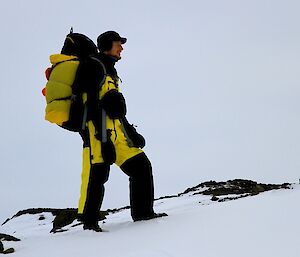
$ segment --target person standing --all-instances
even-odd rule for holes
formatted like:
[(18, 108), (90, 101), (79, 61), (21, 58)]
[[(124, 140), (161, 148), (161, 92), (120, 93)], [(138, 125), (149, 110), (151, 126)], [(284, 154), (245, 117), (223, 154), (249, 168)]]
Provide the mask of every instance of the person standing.
[(154, 198), (154, 192), (152, 168), (151, 163), (142, 149), (145, 145), (145, 140), (128, 121), (126, 117), (127, 112), (125, 99), (120, 92), (119, 78), (116, 70), (115, 65), (121, 58), (123, 47), (127, 40), (114, 31), (107, 31), (99, 36), (97, 40), (97, 44), (99, 51), (98, 55), (86, 67), (86, 74), (89, 74), (87, 83), (88, 87), (87, 92), (84, 96), (87, 108), (87, 121), (85, 130), (81, 133), (84, 142), (82, 180), (78, 211), (84, 225), (84, 229), (93, 230), (98, 232), (102, 231), (98, 223), (99, 217), (99, 212), (103, 199), (105, 190), (104, 185), (107, 181), (109, 176), (110, 165), (114, 163), (129, 177), (129, 182), (131, 215), (134, 221), (146, 220), (168, 215), (164, 213), (155, 213), (153, 208)]

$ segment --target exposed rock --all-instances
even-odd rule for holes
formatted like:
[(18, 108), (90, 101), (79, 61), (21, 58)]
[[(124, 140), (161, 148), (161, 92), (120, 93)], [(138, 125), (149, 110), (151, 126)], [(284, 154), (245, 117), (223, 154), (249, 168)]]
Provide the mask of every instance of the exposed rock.
[(0, 254), (7, 254), (15, 252), (14, 248), (9, 248), (5, 250), (4, 249), (3, 243), (0, 241)]
[(3, 241), (19, 241), (21, 240), (13, 236), (5, 234), (0, 233), (0, 240)]
[(11, 218), (6, 220), (2, 225), (6, 224), (9, 221), (14, 218), (27, 214), (40, 214), (49, 212), (53, 214), (54, 216), (58, 215), (58, 214), (61, 210), (62, 209), (50, 208), (30, 208), (28, 209), (22, 210), (18, 212)]
[[(290, 189), (291, 184), (287, 183), (281, 184), (266, 184), (258, 183), (254, 181), (241, 179), (236, 179), (234, 180), (228, 180), (227, 182), (223, 182), (209, 181), (201, 183), (196, 186), (187, 189), (183, 192), (176, 195), (165, 196), (157, 199), (156, 200), (166, 199), (173, 198), (185, 195), (191, 193), (194, 195), (200, 194), (207, 195), (212, 195), (211, 201), (217, 201), (221, 202), (230, 200), (234, 200), (239, 198), (256, 195), (262, 192), (271, 190), (284, 189)], [(229, 197), (225, 198), (220, 198), (216, 196), (224, 196), (229, 195)], [(237, 195), (235, 196), (230, 196), (231, 195)]]
[[(268, 191), (270, 190), (285, 189), (289, 189), (291, 185), (287, 183), (278, 185), (276, 184), (265, 184), (259, 183), (249, 180), (236, 179), (234, 180), (230, 180), (225, 183), (223, 182), (214, 184), (203, 192), (198, 192), (200, 193), (198, 194), (218, 196), (229, 195), (235, 194), (233, 195), (241, 195), (245, 194), (252, 195), (256, 195), (262, 192)], [(197, 194), (199, 193), (194, 193)]]
[[(54, 233), (60, 231), (61, 228), (70, 224), (74, 222), (76, 219), (81, 220), (82, 217), (78, 215), (77, 210), (78, 209), (62, 209), (55, 217), (55, 218), (53, 221), (53, 229), (49, 232), (53, 232)], [(98, 221), (106, 219), (106, 216), (109, 214), (108, 211), (100, 211), (99, 214)]]
[(0, 253), (5, 254), (10, 254), (15, 252), (15, 249), (13, 248), (9, 248), (1, 252)]
[(55, 232), (56, 230), (61, 228), (72, 223), (76, 218), (77, 220), (77, 209), (62, 209), (55, 217), (53, 221), (53, 228), (51, 231), (51, 232)]
[(214, 195), (211, 199), (211, 201), (219, 201), (219, 198), (215, 196)]
[[(79, 219), (79, 221), (81, 217), (77, 215), (77, 208), (67, 208), (63, 209), (51, 208), (28, 208), (30, 209), (21, 210), (10, 219), (8, 219), (1, 225), (3, 225), (12, 219), (26, 214), (30, 214), (32, 215), (37, 214), (41, 214), (38, 219), (39, 220), (44, 220), (45, 218), (44, 214), (46, 213), (50, 213), (54, 216), (53, 225), (51, 232), (55, 232), (65, 226), (70, 224), (74, 222), (74, 220)], [(100, 211), (99, 214), (99, 220), (104, 220), (108, 214), (108, 211)]]
[(40, 215), (39, 220), (45, 220), (46, 219), (44, 215)]

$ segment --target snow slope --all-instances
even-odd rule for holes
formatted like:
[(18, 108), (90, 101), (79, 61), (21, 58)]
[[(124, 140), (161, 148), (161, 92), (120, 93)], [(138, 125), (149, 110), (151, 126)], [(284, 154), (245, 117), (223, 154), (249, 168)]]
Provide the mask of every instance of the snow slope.
[(300, 185), (293, 185), (292, 189), (285, 190), (281, 189), (262, 193), (256, 196), (243, 198), (234, 201), (218, 202), (211, 201), (211, 196), (187, 194), (175, 198), (156, 200), (155, 205), (156, 211), (169, 213), (168, 217), (148, 221), (132, 222), (128, 209), (109, 215), (101, 225), (105, 232), (99, 233), (88, 231), (83, 231), (81, 226), (72, 227), (69, 231), (55, 234), (49, 233), (52, 227), (51, 222), (53, 218), (51, 214), (44, 214), (45, 220), (39, 220), (40, 214), (32, 215), (25, 215), (12, 219), (1, 227), (0, 233), (6, 233), (20, 238), (21, 242), (4, 242), (5, 248), (14, 247), (16, 251), (12, 256), (19, 257), (80, 257), (84, 256), (127, 257), (194, 257), (198, 256), (213, 257), (298, 257), (300, 252), (299, 239), (300, 225), (299, 221), (300, 213), (299, 203), (300, 195)]

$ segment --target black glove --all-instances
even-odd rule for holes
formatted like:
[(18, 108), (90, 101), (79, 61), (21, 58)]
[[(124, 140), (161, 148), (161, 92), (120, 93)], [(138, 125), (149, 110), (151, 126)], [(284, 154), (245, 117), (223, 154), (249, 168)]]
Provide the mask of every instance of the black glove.
[(144, 147), (146, 143), (144, 137), (136, 131), (135, 127), (127, 121), (126, 117), (122, 118), (122, 123), (126, 132), (127, 136), (128, 136), (130, 141), (131, 141), (133, 146), (135, 147), (142, 148)]
[(124, 98), (122, 94), (115, 89), (108, 91), (103, 97), (100, 102), (100, 104), (104, 109), (109, 117), (109, 118), (114, 119), (118, 119), (124, 117), (126, 114), (126, 103)]

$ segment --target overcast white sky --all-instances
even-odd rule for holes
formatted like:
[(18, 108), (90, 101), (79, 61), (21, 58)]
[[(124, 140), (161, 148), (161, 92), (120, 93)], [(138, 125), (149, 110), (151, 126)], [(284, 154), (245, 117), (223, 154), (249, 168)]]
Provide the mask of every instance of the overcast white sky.
[[(300, 60), (300, 31), (299, 2), (290, 0), (208, 1), (88, 1), (21, 1), (12, 0), (0, 2), (1, 43), (0, 52), (0, 96), (1, 133), (0, 156), (0, 222), (20, 209), (32, 207), (76, 207), (79, 194), (81, 167), (81, 138), (43, 121), (45, 103), (41, 91), (45, 83), (44, 70), (49, 65), (48, 56), (60, 51), (65, 36), (72, 25), (75, 32), (84, 33), (95, 40), (100, 33), (113, 29), (128, 38), (122, 60), (116, 65), (123, 82), (122, 89), (127, 101), (129, 118), (147, 139), (146, 152), (153, 163), (157, 196), (176, 193), (205, 180), (224, 180), (238, 178), (247, 178), (263, 182), (296, 182), (300, 177), (300, 102), (299, 74)], [(128, 204), (128, 189), (127, 178), (117, 167), (112, 167), (103, 208), (110, 208)]]

